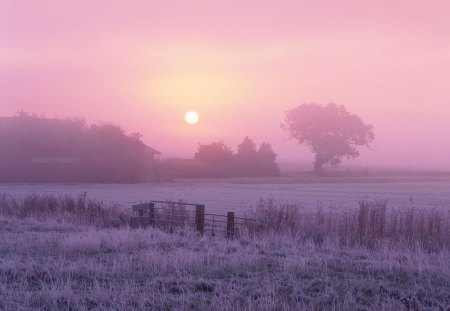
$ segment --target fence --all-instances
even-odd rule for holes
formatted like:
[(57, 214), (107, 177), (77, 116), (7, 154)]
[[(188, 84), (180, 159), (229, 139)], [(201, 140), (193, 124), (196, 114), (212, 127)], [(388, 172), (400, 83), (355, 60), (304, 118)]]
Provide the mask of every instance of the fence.
[(133, 217), (131, 218), (130, 225), (133, 228), (145, 228), (149, 226), (162, 228), (172, 233), (177, 229), (195, 228), (201, 235), (209, 233), (214, 236), (218, 234), (223, 234), (228, 238), (233, 238), (245, 231), (252, 233), (261, 230), (264, 225), (264, 221), (249, 218), (237, 217), (234, 212), (229, 212), (225, 215), (205, 213), (205, 205), (182, 202), (158, 201), (149, 201), (149, 202), (133, 205), (132, 208)]

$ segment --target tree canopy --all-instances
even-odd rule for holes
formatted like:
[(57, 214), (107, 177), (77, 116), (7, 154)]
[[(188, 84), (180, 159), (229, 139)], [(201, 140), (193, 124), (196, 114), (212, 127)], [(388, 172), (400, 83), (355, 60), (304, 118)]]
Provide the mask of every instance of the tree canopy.
[(257, 175), (260, 168), (259, 163), (258, 155), (256, 145), (249, 137), (245, 137), (241, 143), (237, 147), (237, 152), (235, 156), (236, 165), (238, 170), (252, 176)]
[(61, 119), (32, 115), (21, 112), (17, 116), (0, 119), (0, 181), (7, 182), (77, 181), (92, 182), (138, 182), (146, 178), (147, 165), (144, 145), (139, 134), (128, 135), (118, 126), (111, 124), (86, 125), (85, 121), (78, 119)]
[(194, 156), (194, 161), (202, 166), (194, 164), (191, 165), (193, 169), (189, 170), (189, 174), (196, 177), (218, 177), (241, 176), (274, 176), (279, 175), (279, 170), (276, 161), (276, 155), (269, 144), (264, 142), (260, 146), (258, 150), (256, 145), (249, 137), (245, 137), (241, 143), (237, 147), (236, 153), (222, 141), (216, 142), (209, 144), (199, 144), (198, 149)]
[(277, 176), (280, 174), (280, 170), (276, 161), (277, 154), (274, 152), (270, 144), (265, 142), (263, 142), (260, 146), (257, 153), (258, 161), (258, 165), (260, 169), (260, 173), (267, 176)]
[(194, 155), (194, 160), (202, 165), (200, 168), (199, 177), (225, 177), (233, 175), (233, 158), (234, 154), (230, 147), (228, 147), (224, 142), (220, 141), (209, 144), (199, 144), (197, 152)]
[(224, 142), (220, 141), (209, 144), (199, 144), (198, 149), (194, 156), (194, 159), (205, 163), (224, 164), (229, 163), (233, 158), (234, 154), (230, 147), (228, 147)]
[(287, 111), (284, 123), (280, 126), (285, 130), (289, 132), (292, 139), (296, 139), (299, 143), (307, 146), (315, 154), (314, 167), (314, 172), (321, 172), (324, 165), (328, 164), (334, 167), (341, 163), (344, 158), (351, 159), (358, 157), (360, 154), (357, 148), (358, 146), (367, 145), (374, 140), (373, 126), (364, 123), (358, 116), (347, 111), (344, 106), (331, 103), (325, 106), (313, 103), (309, 104), (303, 104)]

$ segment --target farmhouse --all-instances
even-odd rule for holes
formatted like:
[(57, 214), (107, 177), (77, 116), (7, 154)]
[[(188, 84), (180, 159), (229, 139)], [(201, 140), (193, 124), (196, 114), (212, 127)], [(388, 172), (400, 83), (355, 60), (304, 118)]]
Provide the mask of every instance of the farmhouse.
[(118, 126), (107, 124), (88, 126), (81, 120), (48, 118), (20, 114), (14, 117), (0, 117), (0, 181), (6, 182), (73, 181), (118, 182), (137, 182), (148, 179), (156, 174), (157, 167), (161, 152), (128, 135)]
[(149, 164), (153, 163), (156, 160), (160, 160), (161, 158), (161, 152), (155, 149), (144, 144), (145, 152), (146, 163)]

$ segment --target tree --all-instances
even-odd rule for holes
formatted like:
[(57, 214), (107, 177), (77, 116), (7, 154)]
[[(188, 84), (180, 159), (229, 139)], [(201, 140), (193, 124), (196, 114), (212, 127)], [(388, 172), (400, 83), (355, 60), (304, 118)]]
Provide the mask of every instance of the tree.
[(347, 111), (344, 106), (331, 103), (325, 106), (312, 103), (310, 104), (303, 104), (287, 111), (285, 120), (281, 127), (290, 133), (291, 138), (297, 139), (299, 143), (308, 146), (315, 155), (314, 170), (317, 174), (323, 171), (324, 164), (329, 164), (334, 167), (341, 163), (344, 158), (351, 159), (358, 157), (360, 154), (356, 147), (363, 145), (367, 145), (374, 139), (373, 126), (365, 124), (358, 116)]
[(95, 125), (89, 126), (81, 119), (66, 119), (48, 118), (20, 112), (17, 116), (6, 118), (0, 118), (0, 181), (16, 182), (63, 181), (108, 182), (140, 182), (145, 176), (146, 162), (144, 145), (139, 134), (127, 135), (120, 127), (110, 124)]
[(221, 141), (216, 143), (206, 144), (199, 144), (198, 149), (194, 156), (194, 159), (205, 166), (205, 170), (204, 175), (208, 177), (217, 177), (232, 176), (234, 173), (233, 151), (226, 145)]
[(85, 147), (85, 160), (90, 168), (89, 170), (95, 179), (103, 180), (107, 182), (134, 181), (139, 181), (144, 177), (143, 174), (145, 170), (145, 145), (141, 142), (139, 134), (126, 135), (122, 128), (116, 125), (107, 123), (105, 124), (91, 126), (86, 132), (87, 136)]
[(259, 171), (260, 175), (265, 176), (276, 176), (280, 174), (280, 171), (276, 162), (277, 154), (273, 150), (269, 143), (263, 142), (260, 146), (257, 152), (258, 160)]
[(237, 169), (240, 175), (249, 176), (275, 176), (279, 175), (279, 169), (276, 160), (277, 155), (276, 154), (269, 143), (263, 142), (257, 150), (255, 143), (249, 138), (245, 137), (242, 143), (238, 145), (238, 151), (235, 156)]
[(248, 158), (252, 157), (256, 157), (256, 154), (257, 152), (255, 143), (248, 137), (246, 135), (243, 140), (241, 144), (238, 145), (237, 150), (237, 156), (240, 156)]
[(241, 174), (252, 176), (258, 175), (259, 166), (258, 165), (258, 155), (255, 143), (248, 137), (246, 136), (243, 140), (241, 144), (239, 144), (237, 148), (237, 152), (235, 156), (236, 164), (237, 168)]
[(219, 164), (219, 163), (232, 161), (233, 157), (233, 152), (230, 147), (226, 145), (221, 141), (216, 143), (206, 144), (199, 144), (198, 149), (194, 156), (194, 159), (204, 163), (213, 164)]

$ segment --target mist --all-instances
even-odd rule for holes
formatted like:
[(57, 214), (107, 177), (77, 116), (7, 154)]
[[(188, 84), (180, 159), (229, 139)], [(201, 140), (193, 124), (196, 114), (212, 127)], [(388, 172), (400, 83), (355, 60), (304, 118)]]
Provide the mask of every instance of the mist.
[[(371, 151), (361, 150), (362, 156), (350, 163), (358, 166), (445, 170), (450, 169), (450, 140), (449, 136), (450, 100), (446, 82), (450, 80), (450, 45), (448, 40), (450, 25), (445, 13), (450, 9), (445, 1), (432, 6), (425, 3), (395, 4), (383, 1), (362, 6), (358, 1), (347, 1), (339, 5), (322, 2), (303, 4), (292, 2), (274, 8), (270, 1), (213, 3), (201, 1), (188, 5), (157, 4), (139, 0), (125, 8), (118, 2), (111, 3), (105, 11), (100, 2), (80, 1), (69, 6), (58, 1), (46, 0), (43, 5), (9, 1), (2, 2), (0, 66), (0, 116), (11, 116), (20, 111), (62, 118), (83, 118), (90, 122), (104, 121), (119, 124), (126, 132), (142, 132), (144, 143), (155, 147), (168, 157), (188, 157), (194, 153), (198, 143), (207, 143), (221, 139), (235, 146), (246, 135), (272, 144), (281, 162), (310, 162), (311, 154), (291, 141), (279, 128), (286, 111), (304, 102), (323, 104), (334, 103), (345, 106), (375, 128), (376, 139), (371, 146)], [(196, 126), (189, 126), (183, 122), (183, 115), (190, 110), (196, 110), (202, 118)]]
[(38, 0), (0, 0), (0, 310), (216, 310), (220, 311), (275, 310), (450, 310), (450, 17), (450, 1), (272, 0)]

